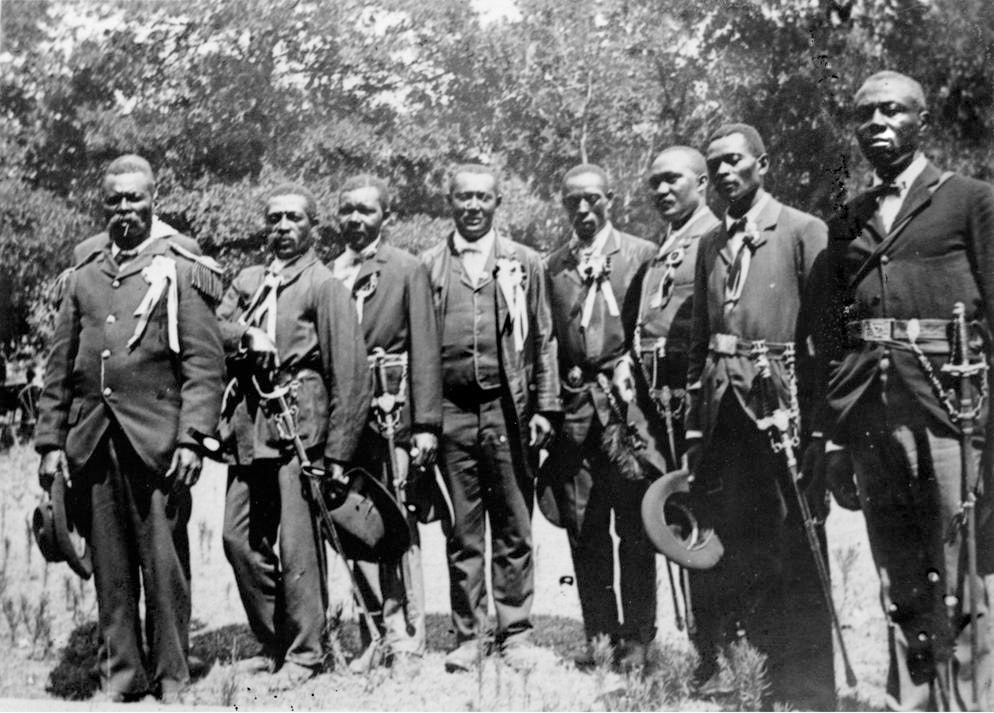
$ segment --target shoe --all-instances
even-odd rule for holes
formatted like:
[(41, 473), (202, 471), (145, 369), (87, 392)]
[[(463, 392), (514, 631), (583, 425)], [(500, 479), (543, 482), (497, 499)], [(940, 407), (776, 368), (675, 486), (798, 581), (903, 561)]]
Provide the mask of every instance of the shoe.
[(356, 675), (361, 675), (367, 673), (379, 665), (383, 662), (383, 658), (380, 644), (376, 642), (371, 643), (355, 658), (348, 665), (350, 672)]
[[(445, 670), (450, 673), (470, 671), (476, 667), (481, 654), (481, 642), (477, 639), (471, 639), (463, 642), (458, 646), (447, 654), (444, 661)], [(484, 644), (484, 649), (481, 655), (486, 656), (489, 652)]]
[(619, 647), (616, 643), (614, 638), (604, 634), (599, 634), (592, 639), (588, 639), (584, 651), (574, 658), (574, 665), (581, 670), (588, 670), (597, 667), (599, 662), (603, 661), (608, 666), (613, 666), (617, 660), (619, 652)]
[(558, 659), (553, 652), (535, 645), (527, 635), (519, 634), (506, 638), (501, 647), (501, 653), (504, 660), (511, 668), (520, 671), (530, 671), (544, 664), (554, 664)]
[(422, 656), (411, 652), (401, 651), (390, 654), (386, 663), (390, 668), (392, 676), (404, 680), (410, 680), (419, 675), (423, 658)]
[(177, 681), (170, 679), (163, 679), (160, 683), (158, 701), (164, 705), (182, 705), (186, 703), (184, 693), (186, 686)]
[(623, 646), (622, 651), (616, 662), (617, 668), (621, 671), (630, 671), (641, 668), (644, 669), (647, 664), (648, 658), (648, 648), (644, 643), (637, 642), (628, 642)]
[(276, 663), (274, 659), (264, 654), (259, 654), (248, 658), (235, 661), (233, 665), (236, 672), (242, 674), (249, 675), (253, 675), (261, 673), (272, 673), (276, 667)]
[(187, 659), (190, 677), (194, 679), (204, 677), (208, 667), (204, 659), (194, 655), (189, 655)]
[(269, 682), (268, 687), (270, 692), (280, 692), (294, 689), (319, 674), (317, 668), (313, 668), (287, 661), (279, 671), (273, 674)]

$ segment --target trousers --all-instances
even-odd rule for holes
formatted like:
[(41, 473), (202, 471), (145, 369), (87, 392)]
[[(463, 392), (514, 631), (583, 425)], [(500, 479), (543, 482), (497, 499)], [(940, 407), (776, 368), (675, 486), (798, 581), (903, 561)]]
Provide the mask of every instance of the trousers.
[[(605, 454), (601, 441), (602, 428), (596, 416), (592, 416), (593, 421), (582, 443), (564, 436), (557, 440), (547, 465), (556, 464), (554, 477), (563, 483), (564, 511), (562, 517), (571, 548), (586, 636), (589, 640), (603, 633), (615, 641), (620, 638), (645, 644), (655, 639), (656, 597), (656, 551), (644, 531), (641, 518), (641, 501), (648, 486), (647, 480), (633, 481), (625, 478)], [(610, 531), (612, 511), (615, 531), (619, 540), (618, 563), (620, 574), (620, 621), (619, 616), (619, 599), (614, 590), (614, 548)]]
[[(731, 389), (722, 401), (708, 452), (702, 458), (691, 492), (694, 514), (713, 526), (725, 548), (723, 558), (711, 570), (689, 570), (692, 605), (698, 629), (692, 638), (701, 656), (701, 673), (708, 674), (716, 670), (716, 656), (723, 646), (743, 637), (766, 656), (770, 687), (768, 700), (814, 710), (833, 710), (836, 706), (831, 618), (821, 591), (815, 560), (807, 541), (800, 512), (783, 454), (774, 453), (768, 438), (742, 408)], [(828, 562), (823, 525), (817, 526), (821, 557)]]
[(224, 552), (234, 571), (237, 586), (251, 628), (267, 655), (312, 668), (323, 664), (323, 635), (328, 598), (325, 553), (318, 523), (308, 502), (298, 459), (288, 461), (258, 460), (247, 466), (229, 466), (223, 530)]
[[(188, 489), (175, 494), (160, 474), (149, 470), (134, 450), (121, 428), (112, 421), (89, 461), (73, 476), (74, 488), (83, 488), (74, 504), (74, 517), (92, 552), (101, 641), (98, 657), (102, 686), (107, 693), (142, 694), (165, 681), (188, 683), (189, 622), (191, 613), (189, 544), (187, 529), (192, 500)], [(143, 645), (139, 603), (144, 585), (145, 601), (145, 641)]]
[[(873, 557), (881, 579), (881, 601), (888, 619), (889, 673), (887, 683), (887, 704), (893, 710), (933, 710), (940, 704), (951, 710), (966, 710), (971, 704), (972, 673), (967, 588), (968, 575), (963, 535), (953, 524), (962, 503), (962, 453), (959, 439), (939, 435), (926, 426), (887, 425), (886, 419), (879, 418), (853, 431), (858, 435), (849, 443)], [(979, 711), (994, 705), (994, 627), (990, 621), (991, 601), (994, 585), (994, 519), (989, 489), (977, 505), (978, 535), (978, 635)], [(928, 606), (918, 596), (940, 587), (931, 598), (936, 616), (945, 617), (947, 604), (954, 601), (951, 656), (943, 674), (948, 677), (948, 702), (942, 703), (933, 668), (927, 672), (916, 671), (915, 639), (929, 627), (911, 624), (928, 619)], [(977, 442), (969, 452), (982, 473), (982, 444)]]
[(498, 641), (528, 632), (532, 627), (530, 616), (534, 592), (534, 571), (531, 521), (534, 485), (529, 475), (516, 467), (511, 441), (516, 437), (509, 434), (502, 399), (497, 397), (456, 402), (447, 397), (443, 399), (444, 432), (441, 445), (444, 474), (452, 500), (455, 520), (447, 534), (447, 552), (453, 625), (459, 644), (482, 636), (487, 617), (487, 596), (485, 576), (486, 520), (491, 524), (491, 571)]

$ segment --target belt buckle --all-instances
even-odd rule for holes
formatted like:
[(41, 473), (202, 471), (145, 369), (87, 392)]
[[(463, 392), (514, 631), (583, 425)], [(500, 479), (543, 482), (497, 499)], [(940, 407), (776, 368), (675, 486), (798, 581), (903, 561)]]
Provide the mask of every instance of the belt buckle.
[(891, 339), (891, 331), (892, 323), (890, 319), (867, 319), (860, 322), (860, 336), (865, 341), (879, 341)]
[(720, 354), (729, 355), (733, 355), (737, 353), (738, 338), (736, 335), (724, 334), (719, 333), (714, 335), (715, 341), (715, 351)]

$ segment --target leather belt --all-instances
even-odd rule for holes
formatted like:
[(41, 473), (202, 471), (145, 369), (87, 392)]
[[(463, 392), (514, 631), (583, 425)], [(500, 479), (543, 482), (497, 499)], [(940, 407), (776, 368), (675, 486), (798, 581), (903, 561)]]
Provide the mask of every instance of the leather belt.
[[(756, 342), (752, 340), (743, 339), (735, 335), (717, 333), (711, 335), (709, 343), (709, 350), (713, 353), (724, 356), (750, 356), (753, 346)], [(794, 343), (790, 342), (774, 342), (762, 340), (756, 340), (764, 343), (771, 356), (779, 356)]]
[(951, 321), (943, 319), (916, 319), (906, 320), (886, 318), (873, 318), (848, 322), (847, 327), (848, 336), (867, 342), (877, 342), (948, 341)]

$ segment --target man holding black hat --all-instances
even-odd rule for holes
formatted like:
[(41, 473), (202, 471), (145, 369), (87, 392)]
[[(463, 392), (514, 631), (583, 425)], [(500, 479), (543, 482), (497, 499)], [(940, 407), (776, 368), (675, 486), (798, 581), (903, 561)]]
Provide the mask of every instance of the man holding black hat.
[[(264, 207), (271, 258), (268, 264), (245, 268), (234, 280), (217, 311), (228, 356), (242, 355), (263, 369), (275, 369), (276, 386), (289, 388), (287, 397), (302, 441), (312, 463), (326, 466), (330, 478), (343, 481), (344, 467), (352, 458), (367, 416), (371, 395), (364, 342), (349, 293), (319, 260), (312, 245), (317, 219), (315, 199), (305, 187), (288, 183), (270, 190)], [(270, 685), (273, 690), (288, 690), (318, 673), (324, 661), (323, 634), (327, 601), (326, 567), (321, 529), (308, 501), (301, 464), (261, 408), (259, 394), (244, 389), (244, 380), (231, 380), (222, 412), (222, 433), (231, 456), (225, 507), (223, 541), (252, 630), (262, 645), (262, 653), (242, 666), (247, 669), (280, 668)]]
[[(103, 195), (107, 237), (101, 249), (92, 251), (67, 275), (40, 402), (35, 444), (42, 457), (39, 473), (42, 486), (48, 489), (58, 473), (71, 479), (75, 502), (74, 517), (92, 551), (101, 638), (98, 667), (107, 701), (136, 700), (153, 691), (164, 702), (175, 703), (189, 680), (190, 569), (187, 524), (190, 513), (190, 490), (202, 470), (196, 437), (215, 431), (223, 382), (223, 351), (212, 307), (220, 295), (219, 267), (152, 231), (155, 188), (151, 166), (139, 156), (125, 155), (111, 162), (104, 177)], [(149, 641), (142, 643), (138, 601), (144, 586)]]

